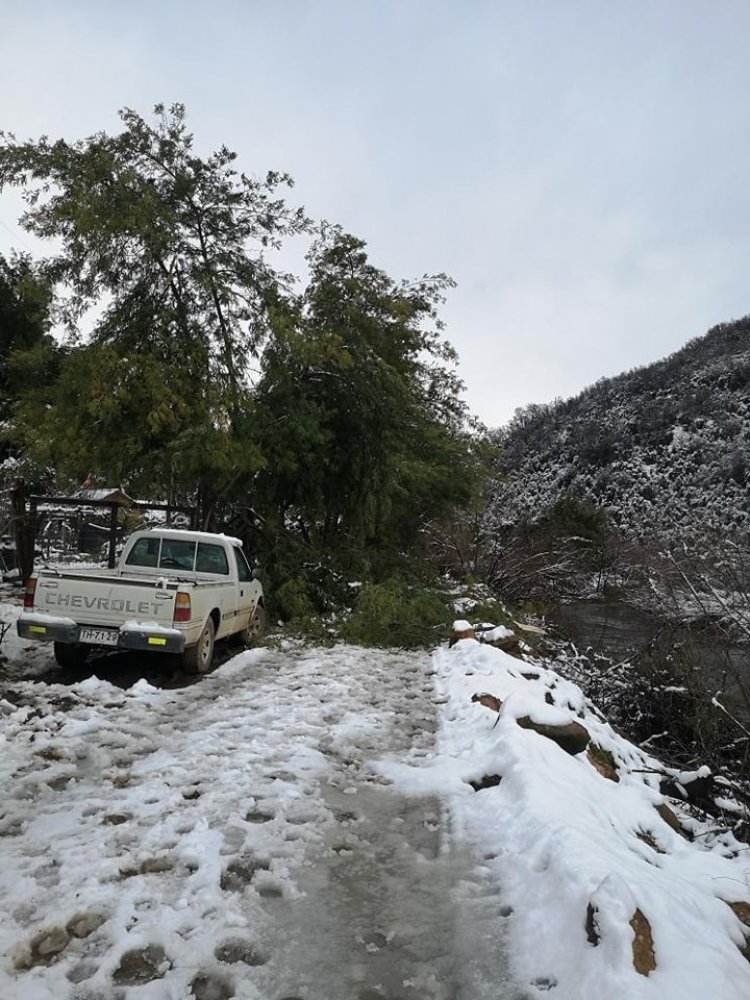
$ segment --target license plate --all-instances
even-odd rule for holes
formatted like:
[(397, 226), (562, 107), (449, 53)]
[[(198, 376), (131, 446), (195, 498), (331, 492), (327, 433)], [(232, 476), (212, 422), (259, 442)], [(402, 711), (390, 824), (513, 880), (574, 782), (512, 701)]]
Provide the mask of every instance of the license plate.
[(107, 645), (118, 646), (119, 634), (117, 630), (88, 628), (81, 628), (79, 632), (79, 642), (101, 645)]

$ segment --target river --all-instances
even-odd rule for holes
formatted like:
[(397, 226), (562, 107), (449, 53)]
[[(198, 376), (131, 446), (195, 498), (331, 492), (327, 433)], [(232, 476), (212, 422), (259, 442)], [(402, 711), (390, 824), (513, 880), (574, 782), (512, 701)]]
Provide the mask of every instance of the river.
[(621, 601), (597, 601), (576, 600), (557, 605), (547, 618), (559, 636), (570, 640), (582, 652), (590, 651), (617, 661), (628, 659), (656, 662), (672, 662), (679, 670), (685, 667), (703, 672), (712, 686), (736, 692), (743, 683), (750, 686), (750, 650), (737, 644), (727, 644), (723, 637), (709, 627), (679, 623)]

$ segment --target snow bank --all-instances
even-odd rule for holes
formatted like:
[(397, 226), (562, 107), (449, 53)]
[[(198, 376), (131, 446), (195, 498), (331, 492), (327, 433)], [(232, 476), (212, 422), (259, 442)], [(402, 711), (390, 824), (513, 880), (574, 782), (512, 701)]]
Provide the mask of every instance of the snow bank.
[[(743, 925), (728, 904), (750, 902), (748, 849), (728, 835), (717, 836), (685, 816), (678, 825), (658, 789), (659, 763), (614, 732), (587, 702), (579, 688), (544, 667), (530, 665), (470, 638), (435, 654), (436, 685), (445, 705), (434, 759), (424, 768), (390, 767), (391, 776), (405, 786), (442, 791), (449, 800), (455, 831), (481, 845), (487, 864), (502, 882), (512, 912), (511, 937), (521, 977), (559, 1000), (599, 1000), (604, 997), (638, 1000), (746, 1000), (750, 993), (750, 965), (742, 953), (750, 928)], [(570, 755), (553, 741), (517, 723), (523, 716), (553, 728), (575, 720), (589, 731), (593, 751)], [(637, 972), (634, 964), (643, 963), (651, 946), (656, 968)], [(494, 696), (501, 710), (488, 710), (491, 699), (471, 701), (478, 693)], [(637, 929), (639, 957), (633, 956)], [(607, 778), (607, 762), (617, 770)]]

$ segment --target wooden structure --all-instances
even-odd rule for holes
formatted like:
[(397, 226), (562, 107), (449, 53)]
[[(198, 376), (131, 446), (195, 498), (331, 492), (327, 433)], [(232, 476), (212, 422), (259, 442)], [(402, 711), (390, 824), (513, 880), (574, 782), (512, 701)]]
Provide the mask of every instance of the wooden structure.
[(108, 538), (108, 566), (113, 569), (116, 564), (116, 547), (118, 532), (118, 512), (122, 509), (149, 511), (162, 511), (166, 513), (167, 524), (171, 523), (172, 515), (180, 513), (190, 516), (190, 528), (195, 526), (196, 508), (184, 506), (135, 501), (118, 488), (99, 488), (97, 489), (83, 489), (70, 496), (53, 496), (31, 495), (29, 499), (29, 518), (34, 536), (36, 535), (40, 509), (51, 507), (55, 508), (66, 507), (82, 510), (89, 508), (101, 508), (109, 511)]

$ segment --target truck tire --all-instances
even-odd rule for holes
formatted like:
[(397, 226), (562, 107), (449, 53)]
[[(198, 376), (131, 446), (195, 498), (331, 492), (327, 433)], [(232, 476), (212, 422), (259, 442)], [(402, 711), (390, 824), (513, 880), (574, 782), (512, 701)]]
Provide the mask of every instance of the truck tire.
[(54, 642), (54, 656), (58, 665), (66, 669), (75, 669), (81, 667), (85, 662), (89, 653), (89, 647), (83, 645), (79, 643), (68, 643)]
[(265, 631), (267, 619), (264, 606), (259, 602), (249, 618), (248, 624), (244, 630), (240, 633), (243, 644), (248, 648), (254, 646)]
[(209, 616), (198, 641), (195, 645), (187, 647), (182, 654), (182, 667), (189, 673), (204, 673), (209, 669), (213, 657), (215, 637), (215, 629), (213, 618)]

